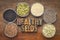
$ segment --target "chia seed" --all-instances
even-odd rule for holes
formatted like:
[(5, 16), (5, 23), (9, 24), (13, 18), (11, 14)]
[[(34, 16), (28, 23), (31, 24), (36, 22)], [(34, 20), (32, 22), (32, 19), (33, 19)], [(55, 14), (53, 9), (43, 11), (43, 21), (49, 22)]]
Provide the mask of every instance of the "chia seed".
[(16, 16), (16, 12), (14, 10), (10, 9), (9, 9), (5, 11), (3, 15), (3, 17), (6, 21), (11, 22), (15, 20), (17, 15)]

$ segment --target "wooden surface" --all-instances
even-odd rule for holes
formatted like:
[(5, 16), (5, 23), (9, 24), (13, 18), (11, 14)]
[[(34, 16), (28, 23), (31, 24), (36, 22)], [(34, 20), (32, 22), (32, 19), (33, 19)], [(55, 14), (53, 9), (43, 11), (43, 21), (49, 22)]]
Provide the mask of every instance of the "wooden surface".
[[(60, 0), (0, 0), (0, 40), (60, 40)], [(38, 27), (38, 32), (36, 33), (23, 33), (19, 32), (17, 36), (11, 39), (5, 36), (4, 36), (3, 32), (3, 28), (4, 28), (6, 23), (5, 23), (3, 19), (3, 15), (4, 9), (9, 8), (11, 8), (16, 9), (16, 5), (18, 2), (22, 2), (22, 1), (30, 3), (28, 4), (30, 5), (35, 2), (39, 2), (43, 4), (45, 8), (46, 7), (51, 7), (55, 9), (57, 13), (57, 20), (54, 24), (56, 28), (56, 34), (53, 38), (49, 39), (46, 38), (41, 34), (42, 26), (40, 27)], [(44, 23), (43, 22), (43, 24), (44, 24)]]

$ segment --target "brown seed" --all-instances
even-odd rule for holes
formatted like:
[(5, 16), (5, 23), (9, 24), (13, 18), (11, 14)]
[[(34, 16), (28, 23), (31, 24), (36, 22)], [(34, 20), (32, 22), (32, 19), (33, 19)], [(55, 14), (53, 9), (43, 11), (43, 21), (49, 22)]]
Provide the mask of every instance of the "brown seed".
[(18, 29), (17, 25), (15, 23), (11, 23), (11, 22), (7, 24), (5, 28), (4, 33), (6, 36), (11, 38), (16, 36), (18, 31), (17, 29)]

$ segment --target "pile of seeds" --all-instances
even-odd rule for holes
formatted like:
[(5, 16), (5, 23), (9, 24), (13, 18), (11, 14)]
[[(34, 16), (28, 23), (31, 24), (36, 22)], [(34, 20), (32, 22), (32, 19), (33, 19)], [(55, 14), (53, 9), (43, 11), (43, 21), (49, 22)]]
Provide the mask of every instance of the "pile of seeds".
[(18, 31), (17, 29), (18, 29), (17, 25), (14, 23), (8, 23), (5, 28), (4, 33), (7, 37), (11, 37), (11, 38), (16, 36)]
[(32, 15), (37, 17), (41, 16), (44, 12), (44, 6), (42, 4), (38, 3), (34, 3), (31, 8), (31, 11)]
[(11, 22), (15, 20), (16, 18), (16, 12), (15, 11), (11, 9), (8, 9), (4, 12), (3, 17), (6, 21)]
[(23, 3), (18, 3), (17, 8), (16, 12), (17, 10), (17, 15), (22, 16), (20, 17), (24, 17), (28, 15), (29, 13), (29, 5), (27, 3), (21, 2)]
[(54, 36), (56, 31), (55, 26), (52, 24), (44, 24), (43, 26), (42, 33), (46, 38), (50, 38)]
[(43, 16), (44, 21), (47, 23), (54, 23), (56, 20), (56, 14), (55, 10), (51, 8), (47, 8), (45, 11), (44, 15)]

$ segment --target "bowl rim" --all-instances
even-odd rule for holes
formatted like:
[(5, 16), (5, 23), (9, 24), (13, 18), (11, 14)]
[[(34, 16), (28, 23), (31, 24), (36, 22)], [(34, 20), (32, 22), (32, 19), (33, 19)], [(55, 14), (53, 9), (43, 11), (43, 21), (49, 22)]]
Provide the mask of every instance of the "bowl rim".
[(33, 5), (37, 3), (43, 6), (43, 13), (39, 16), (37, 16), (33, 15), (32, 10), (31, 12), (32, 16), (36, 17), (40, 17), (44, 14), (45, 8), (43, 4), (39, 2), (35, 2), (31, 5), (31, 9)]
[(9, 35), (5, 33), (5, 29), (7, 26), (8, 25), (5, 26), (4, 31), (4, 35), (7, 37), (12, 38), (16, 36), (17, 36), (18, 32), (18, 28), (16, 24), (12, 22), (7, 23), (10, 24), (15, 24), (17, 29), (17, 31), (15, 35), (13, 36), (7, 36)]
[(54, 26), (55, 30), (55, 32), (53, 36), (49, 37), (45, 36), (43, 33), (43, 31), (44, 25), (47, 25), (47, 24), (44, 24), (42, 29), (42, 35), (46, 38), (51, 38), (55, 36), (56, 32), (56, 27), (52, 24), (49, 23), (48, 25), (52, 25)]
[[(3, 10), (3, 16), (4, 16), (5, 11), (9, 10), (9, 9), (14, 11), (15, 13), (17, 12), (12, 8), (5, 8), (7, 9)], [(17, 13), (16, 16), (16, 17), (13, 21), (10, 22), (16, 22), (14, 21), (17, 19)], [(10, 21), (5, 20), (4, 17), (3, 18), (3, 19), (5, 22), (9, 22)]]
[[(29, 14), (30, 10), (30, 5), (26, 2), (20, 2), (16, 4), (16, 11), (17, 13), (16, 14), (20, 17), (27, 17), (30, 13)], [(18, 15), (17, 8), (19, 4), (22, 4), (20, 3), (24, 3), (28, 5), (29, 7), (29, 12), (28, 10), (27, 15), (22, 16)]]

